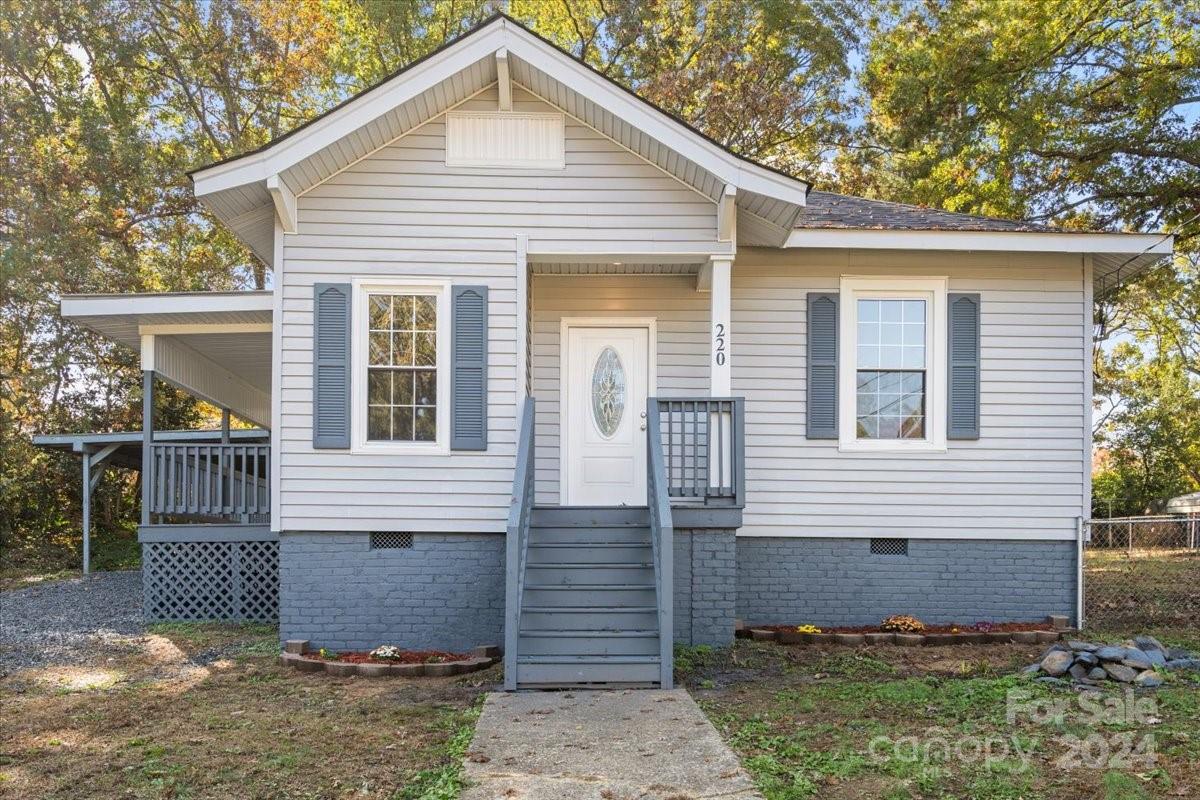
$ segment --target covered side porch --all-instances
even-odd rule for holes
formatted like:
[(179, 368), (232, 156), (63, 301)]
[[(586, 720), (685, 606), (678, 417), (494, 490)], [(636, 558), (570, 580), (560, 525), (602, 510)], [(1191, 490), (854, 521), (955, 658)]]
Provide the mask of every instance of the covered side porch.
[[(70, 446), (83, 456), (85, 542), (89, 531), (88, 489), (94, 484), (91, 473), (108, 462), (139, 470), (142, 502), (138, 538), (142, 548), (145, 615), (153, 620), (226, 619), (274, 620), (278, 615), (278, 535), (271, 530), (272, 480), (278, 470), (271, 439), (274, 328), (272, 291), (126, 295), (75, 295), (62, 298), (61, 315), (139, 354), (143, 393), (141, 430), (82, 436), (41, 436), (43, 446)], [(155, 411), (155, 395), (166, 384), (214, 406), (221, 414), (217, 430), (165, 431)]]

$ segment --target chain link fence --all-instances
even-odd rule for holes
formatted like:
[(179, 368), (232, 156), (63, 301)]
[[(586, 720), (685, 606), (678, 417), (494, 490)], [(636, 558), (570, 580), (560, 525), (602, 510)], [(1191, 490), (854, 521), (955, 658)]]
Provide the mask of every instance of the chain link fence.
[(1084, 550), (1084, 615), (1088, 627), (1139, 629), (1147, 627), (1197, 627), (1200, 623), (1200, 516), (1152, 516), (1088, 520)]

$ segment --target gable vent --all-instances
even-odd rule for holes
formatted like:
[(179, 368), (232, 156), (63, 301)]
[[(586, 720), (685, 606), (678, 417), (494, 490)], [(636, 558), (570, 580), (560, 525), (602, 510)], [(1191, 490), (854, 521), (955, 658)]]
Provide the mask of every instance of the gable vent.
[(565, 165), (564, 116), (553, 113), (466, 112), (448, 112), (446, 116), (446, 166), (497, 168), (562, 169)]

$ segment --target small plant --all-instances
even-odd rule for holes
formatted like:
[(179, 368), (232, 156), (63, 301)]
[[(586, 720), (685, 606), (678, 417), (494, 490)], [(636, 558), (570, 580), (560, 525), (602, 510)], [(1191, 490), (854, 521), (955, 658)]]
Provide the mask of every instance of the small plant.
[(376, 659), (388, 661), (396, 661), (400, 660), (402, 653), (401, 649), (392, 645), (383, 645), (370, 652), (370, 656)]
[(321, 659), (330, 660), (336, 658), (336, 653), (327, 649), (323, 647), (319, 649), (318, 654)]
[(890, 632), (911, 633), (920, 633), (924, 631), (927, 626), (918, 619), (909, 615), (893, 615), (883, 620), (880, 626), (881, 630)]
[(435, 664), (444, 663), (451, 660), (440, 654), (430, 654), (424, 661), (424, 663), (431, 664)]
[(796, 628), (796, 632), (799, 633), (815, 634), (823, 632), (820, 628), (811, 624), (804, 624), (806, 625), (801, 625)]
[(977, 632), (989, 633), (993, 631), (995, 627), (994, 623), (983, 621), (977, 621), (972, 627), (973, 630)]

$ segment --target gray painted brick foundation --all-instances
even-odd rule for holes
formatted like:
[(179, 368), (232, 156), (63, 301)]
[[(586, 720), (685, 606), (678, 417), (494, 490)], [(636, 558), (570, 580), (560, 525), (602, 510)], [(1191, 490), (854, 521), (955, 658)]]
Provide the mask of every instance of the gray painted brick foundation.
[(731, 530), (704, 529), (700, 530), (676, 530), (674, 534), (674, 635), (677, 642), (694, 645), (705, 644), (719, 646), (727, 645), (733, 641), (737, 594), (737, 573), (735, 532)]
[(991, 621), (1036, 620), (1053, 613), (1075, 617), (1075, 543), (1070, 541), (1000, 541), (909, 539), (908, 556), (872, 556), (867, 538), (741, 538), (737, 539), (738, 617), (749, 624), (778, 624), (855, 625), (875, 623), (889, 614), (906, 613), (931, 623)]
[(280, 536), (280, 639), (308, 639), (314, 647), (337, 649), (369, 649), (385, 643), (416, 649), (446, 649), (460, 651), (480, 645), (503, 643), (505, 584), (505, 536), (489, 534), (414, 534), (412, 548), (370, 550), (368, 533), (328, 533), (286, 532)]

